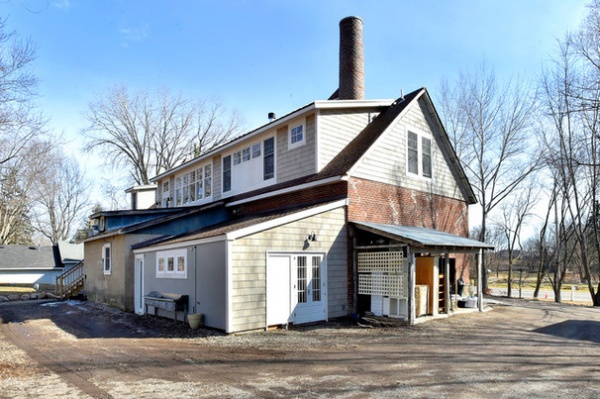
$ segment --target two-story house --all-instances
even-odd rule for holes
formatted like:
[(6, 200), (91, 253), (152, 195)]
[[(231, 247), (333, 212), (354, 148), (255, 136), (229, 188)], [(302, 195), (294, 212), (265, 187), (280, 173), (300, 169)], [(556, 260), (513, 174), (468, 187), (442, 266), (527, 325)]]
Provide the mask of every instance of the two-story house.
[[(102, 300), (143, 314), (145, 292), (160, 291), (189, 295), (190, 312), (203, 313), (206, 325), (232, 333), (290, 323), (307, 323), (369, 311), (375, 314), (406, 318), (411, 324), (420, 314), (452, 313), (451, 292), (457, 278), (469, 281), (469, 267), (465, 253), (477, 254), (490, 246), (468, 238), (468, 206), (477, 201), (426, 89), (419, 89), (397, 99), (364, 100), (362, 21), (354, 16), (340, 21), (340, 87), (328, 100), (316, 101), (275, 119), (273, 114), (267, 124), (153, 178), (156, 187), (156, 209), (129, 212), (130, 218), (139, 213), (157, 217), (113, 229), (105, 229), (86, 241), (87, 292), (91, 299)], [(114, 214), (106, 212), (94, 217), (112, 219)], [(481, 284), (476, 287), (481, 298)]]

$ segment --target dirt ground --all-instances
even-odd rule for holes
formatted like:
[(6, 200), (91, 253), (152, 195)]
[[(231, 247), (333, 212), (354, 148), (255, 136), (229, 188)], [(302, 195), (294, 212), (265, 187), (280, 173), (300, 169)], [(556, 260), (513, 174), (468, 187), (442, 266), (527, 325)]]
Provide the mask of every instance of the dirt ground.
[(371, 398), (600, 398), (600, 310), (587, 307), (497, 298), (502, 304), (492, 305), (492, 312), (460, 314), (410, 327), (402, 326), (371, 328), (360, 327), (349, 321), (340, 321), (305, 327), (230, 336), (208, 329), (192, 331), (182, 323), (174, 324), (172, 320), (128, 314), (95, 303), (74, 301), (58, 302), (29, 301), (0, 304), (0, 398)]

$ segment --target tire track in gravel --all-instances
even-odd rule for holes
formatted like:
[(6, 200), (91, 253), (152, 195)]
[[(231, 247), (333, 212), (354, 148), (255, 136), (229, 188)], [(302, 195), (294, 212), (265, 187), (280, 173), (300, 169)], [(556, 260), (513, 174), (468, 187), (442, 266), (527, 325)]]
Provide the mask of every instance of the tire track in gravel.
[(2, 323), (0, 326), (0, 332), (11, 342), (20, 349), (27, 353), (32, 359), (40, 365), (55, 373), (64, 381), (68, 384), (74, 386), (94, 399), (114, 399), (112, 395), (97, 386), (86, 378), (60, 363), (56, 358), (51, 358), (31, 344), (29, 339), (19, 339), (19, 335), (13, 331), (14, 324), (10, 323)]

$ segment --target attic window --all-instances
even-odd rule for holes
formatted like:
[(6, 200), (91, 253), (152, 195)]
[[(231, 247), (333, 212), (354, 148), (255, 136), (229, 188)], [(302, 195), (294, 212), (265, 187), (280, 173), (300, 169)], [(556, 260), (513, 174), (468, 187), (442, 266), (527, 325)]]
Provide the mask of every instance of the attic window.
[(292, 149), (304, 145), (306, 141), (305, 132), (305, 127), (304, 123), (291, 124), (289, 130), (288, 149)]
[(420, 176), (428, 179), (432, 177), (432, 138), (421, 132), (417, 133), (412, 131), (408, 131), (407, 136), (407, 170), (409, 174)]

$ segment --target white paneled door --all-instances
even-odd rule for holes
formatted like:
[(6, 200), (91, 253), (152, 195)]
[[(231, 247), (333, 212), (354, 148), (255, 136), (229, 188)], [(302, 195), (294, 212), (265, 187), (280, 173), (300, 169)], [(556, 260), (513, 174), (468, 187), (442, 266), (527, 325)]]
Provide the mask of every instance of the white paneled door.
[(270, 254), (267, 263), (267, 325), (284, 324), (290, 322), (296, 324), (327, 320), (326, 309), (327, 284), (326, 279), (326, 267), (323, 254)]

